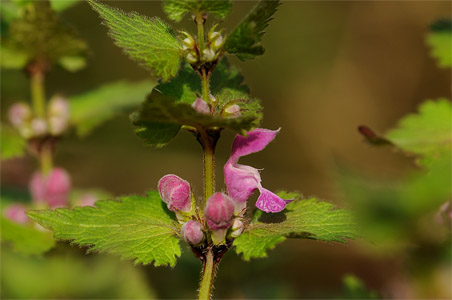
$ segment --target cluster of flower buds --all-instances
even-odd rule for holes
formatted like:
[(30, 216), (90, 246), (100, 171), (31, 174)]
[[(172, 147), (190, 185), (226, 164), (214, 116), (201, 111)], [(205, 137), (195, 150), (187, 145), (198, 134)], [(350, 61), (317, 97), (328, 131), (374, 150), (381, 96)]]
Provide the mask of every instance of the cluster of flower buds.
[(43, 174), (38, 171), (33, 174), (29, 184), (29, 189), (34, 202), (39, 205), (44, 205), (53, 208), (64, 207), (68, 205), (69, 194), (71, 187), (71, 179), (67, 171), (61, 168), (54, 168), (47, 174)]
[(61, 135), (66, 129), (68, 125), (69, 113), (69, 105), (66, 99), (57, 96), (53, 98), (48, 102), (46, 118), (34, 116), (30, 107), (27, 103), (20, 102), (13, 105), (9, 110), (8, 116), (11, 123), (19, 132), (23, 137), (27, 139), (49, 135), (56, 136)]
[(212, 62), (219, 58), (220, 52), (225, 40), (220, 33), (221, 32), (215, 31), (216, 25), (208, 32), (206, 46), (200, 54), (200, 50), (194, 39), (191, 35), (186, 32), (181, 31), (185, 36), (182, 47), (185, 52), (185, 57), (188, 62), (193, 65), (199, 62)]

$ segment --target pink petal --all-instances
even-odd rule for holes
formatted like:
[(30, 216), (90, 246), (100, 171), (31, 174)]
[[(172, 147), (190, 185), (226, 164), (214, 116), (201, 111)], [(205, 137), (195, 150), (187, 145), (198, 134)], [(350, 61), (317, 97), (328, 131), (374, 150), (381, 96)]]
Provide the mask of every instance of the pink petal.
[(12, 221), (17, 223), (24, 224), (28, 223), (30, 220), (26, 214), (27, 208), (26, 206), (19, 204), (11, 204), (5, 209), (4, 214), (6, 218)]
[(223, 193), (218, 192), (210, 196), (207, 202), (205, 209), (205, 215), (209, 228), (213, 230), (224, 229), (228, 228), (232, 226), (233, 217), (234, 213), (234, 206), (231, 198)]
[(159, 180), (158, 186), (161, 198), (167, 205), (170, 210), (175, 211), (182, 211), (187, 212), (191, 210), (191, 191), (189, 183), (176, 175), (172, 174), (168, 174), (163, 177)]
[(234, 164), (229, 160), (224, 167), (225, 181), (228, 190), (228, 194), (233, 200), (236, 212), (241, 210), (246, 207), (246, 202), (252, 194), (260, 185), (261, 178), (258, 170), (250, 166), (242, 165), (238, 164)]
[(237, 135), (233, 143), (231, 152), (231, 156), (230, 160), (237, 162), (240, 157), (244, 156), (261, 151), (274, 139), (276, 135), (279, 131), (279, 129), (274, 131), (266, 129), (257, 128), (255, 130), (248, 132), (248, 136)]
[(210, 108), (208, 104), (202, 99), (198, 97), (192, 105), (193, 108), (199, 113), (206, 114), (210, 114)]
[(272, 192), (262, 187), (260, 189), (260, 193), (261, 193), (256, 203), (256, 207), (261, 210), (265, 212), (270, 213), (270, 212), (274, 213), (282, 211), (285, 207), (287, 203), (288, 203), (294, 200), (293, 199), (287, 200), (285, 200), (281, 198)]

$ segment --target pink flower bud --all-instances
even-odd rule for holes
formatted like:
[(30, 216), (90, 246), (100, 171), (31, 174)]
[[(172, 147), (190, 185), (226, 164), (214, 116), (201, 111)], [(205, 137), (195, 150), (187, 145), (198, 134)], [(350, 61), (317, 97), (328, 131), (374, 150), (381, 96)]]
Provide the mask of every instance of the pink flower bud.
[(48, 115), (55, 116), (60, 116), (66, 118), (70, 117), (69, 116), (70, 109), (68, 101), (65, 98), (61, 97), (53, 97), (50, 101), (48, 105)]
[(184, 223), (181, 229), (181, 234), (183, 238), (188, 244), (195, 245), (199, 244), (204, 238), (204, 233), (203, 233), (201, 224), (199, 222), (192, 220), (189, 221), (185, 223)]
[(49, 130), (50, 133), (55, 136), (60, 135), (66, 130), (68, 123), (68, 119), (64, 117), (58, 116), (53, 116), (48, 118)]
[(193, 102), (192, 107), (199, 113), (206, 114), (210, 114), (210, 108), (208, 104), (203, 100), (201, 98), (197, 98), (195, 102)]
[(26, 214), (27, 207), (23, 205), (19, 204), (11, 204), (5, 209), (4, 214), (5, 217), (10, 220), (17, 223), (24, 224), (28, 223), (30, 220)]
[(31, 110), (28, 104), (20, 102), (15, 104), (9, 109), (8, 114), (9, 119), (11, 123), (14, 127), (19, 128), (25, 125), (27, 121), (31, 116)]
[(240, 116), (240, 106), (236, 104), (234, 104), (229, 106), (223, 111), (229, 116), (236, 117)]
[(31, 121), (31, 125), (32, 135), (36, 137), (37, 136), (41, 136), (46, 134), (47, 130), (47, 124), (45, 120), (41, 118), (36, 118)]
[(234, 206), (232, 201), (230, 197), (223, 193), (218, 193), (213, 194), (208, 200), (205, 209), (205, 216), (210, 229), (214, 230), (225, 229), (231, 227), (234, 213)]
[(33, 199), (36, 203), (43, 203), (47, 204), (51, 208), (65, 207), (68, 203), (68, 196), (71, 186), (71, 180), (69, 174), (64, 170), (60, 168), (55, 168), (46, 176), (39, 172), (35, 172), (32, 177), (29, 184), (29, 188)]
[(243, 231), (244, 227), (244, 225), (242, 221), (238, 218), (235, 218), (232, 225), (232, 231), (231, 236), (235, 238), (241, 235)]
[(178, 211), (189, 212), (191, 209), (191, 191), (189, 183), (177, 176), (172, 174), (168, 174), (161, 178), (158, 183), (158, 186), (161, 198), (167, 205), (169, 209), (176, 212)]

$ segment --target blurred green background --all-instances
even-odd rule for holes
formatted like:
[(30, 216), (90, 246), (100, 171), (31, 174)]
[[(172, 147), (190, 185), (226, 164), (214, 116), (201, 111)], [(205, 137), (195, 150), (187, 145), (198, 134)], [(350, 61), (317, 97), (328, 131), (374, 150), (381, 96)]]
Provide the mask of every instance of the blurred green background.
[[(276, 140), (263, 152), (243, 159), (243, 163), (264, 169), (261, 174), (265, 186), (273, 191), (281, 188), (299, 191), (306, 196), (314, 195), (346, 207), (348, 203), (337, 183), (337, 162), (367, 175), (379, 178), (395, 178), (415, 169), (412, 159), (390, 148), (376, 148), (369, 146), (357, 132), (356, 127), (364, 123), (381, 132), (393, 127), (400, 118), (411, 112), (424, 100), (442, 97), (450, 98), (451, 69), (439, 69), (429, 54), (430, 50), (425, 43), (429, 24), (440, 18), (450, 17), (452, 3), (440, 1), (284, 1), (264, 36), (265, 55), (244, 63), (231, 57), (230, 61), (241, 70), (254, 96), (262, 100), (265, 109), (263, 128), (282, 129)], [(220, 298), (344, 298), (343, 278), (345, 274), (354, 274), (384, 298), (451, 298), (450, 282), (451, 278), (450, 260), (437, 265), (426, 280), (411, 260), (414, 247), (390, 251), (379, 251), (379, 244), (369, 243), (364, 247), (355, 241), (345, 245), (321, 243), (307, 240), (291, 240), (270, 251), (269, 258), (245, 263), (232, 251), (223, 258), (216, 281), (214, 296)], [(116, 195), (144, 192), (155, 188), (159, 178), (168, 173), (174, 173), (191, 182), (196, 194), (201, 192), (201, 148), (189, 133), (183, 132), (166, 147), (158, 150), (147, 147), (134, 134), (128, 118), (125, 114), (95, 130), (92, 134), (80, 140), (73, 132), (60, 142), (55, 163), (69, 170), (76, 188), (102, 188)], [(64, 11), (63, 18), (77, 29), (90, 47), (88, 67), (78, 73), (69, 73), (55, 67), (49, 74), (46, 85), (48, 95), (58, 93), (74, 95), (118, 79), (138, 80), (148, 78), (148, 73), (126, 57), (112, 42), (96, 13), (84, 2)], [(175, 268), (138, 267), (139, 273), (134, 281), (143, 280), (141, 295), (131, 286), (111, 294), (99, 289), (78, 297), (105, 298), (195, 298), (201, 265), (184, 245), (184, 254)], [(65, 261), (67, 268), (79, 268), (78, 275), (69, 281), (81, 280), (88, 275), (95, 281), (111, 277), (112, 284), (128, 270), (128, 266), (115, 266), (108, 257), (101, 257), (105, 262), (89, 262), (96, 253), (84, 258), (81, 251), (60, 245), (44, 258), (62, 261), (69, 250), (78, 262)], [(24, 190), (36, 165), (32, 157), (1, 162), (1, 188), (11, 190)], [(12, 102), (30, 99), (26, 73), (2, 70), (1, 78), (2, 120)], [(107, 1), (111, 6), (165, 19), (159, 1)], [(217, 189), (224, 189), (222, 167), (228, 158), (233, 133), (225, 132), (217, 147)], [(2, 293), (5, 298), (62, 298), (61, 294), (51, 292), (31, 295), (17, 294), (8, 279), (15, 278), (2, 269)], [(39, 259), (29, 258), (32, 262), (25, 264), (12, 253), (3, 250), (2, 265), (12, 264), (25, 272), (32, 282), (33, 275), (40, 272)], [(231, 30), (256, 3), (251, 1), (236, 1), (230, 18), (221, 25)], [(427, 248), (417, 258), (423, 258), (427, 265), (439, 255), (450, 257), (450, 250), (440, 254)], [(194, 24), (187, 17), (180, 25), (170, 24), (194, 33)], [(64, 271), (47, 272), (49, 282), (65, 275)]]

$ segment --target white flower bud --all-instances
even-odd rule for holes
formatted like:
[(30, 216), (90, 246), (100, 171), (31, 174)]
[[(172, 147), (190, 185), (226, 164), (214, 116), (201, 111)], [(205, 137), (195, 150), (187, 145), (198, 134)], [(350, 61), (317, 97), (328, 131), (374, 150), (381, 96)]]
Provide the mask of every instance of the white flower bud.
[(68, 119), (64, 117), (58, 116), (52, 116), (48, 118), (49, 132), (53, 135), (55, 136), (60, 135), (66, 130), (68, 123)]
[(212, 49), (217, 50), (223, 46), (224, 42), (224, 40), (222, 36), (219, 36), (211, 45)]
[(214, 60), (216, 55), (214, 51), (212, 49), (208, 48), (209, 49), (204, 49), (203, 52), (204, 57), (205, 61), (210, 62)]
[(188, 53), (186, 56), (187, 63), (188, 62), (191, 64), (196, 63), (198, 60), (194, 53)]
[(45, 120), (41, 118), (34, 118), (31, 122), (31, 126), (32, 136), (41, 136), (46, 134), (47, 132), (47, 124)]
[(236, 117), (240, 116), (240, 106), (236, 104), (234, 104), (225, 108), (224, 112), (229, 116)]
[(195, 43), (194, 39), (190, 36), (186, 38), (183, 41), (183, 45), (188, 49), (194, 49)]
[(17, 128), (19, 129), (24, 126), (31, 117), (32, 113), (30, 108), (28, 104), (20, 102), (15, 104), (10, 108), (8, 112), (8, 116), (12, 125)]
[(243, 222), (239, 219), (235, 219), (231, 228), (232, 229), (231, 236), (235, 238), (241, 235), (243, 231), (244, 227), (244, 226)]

